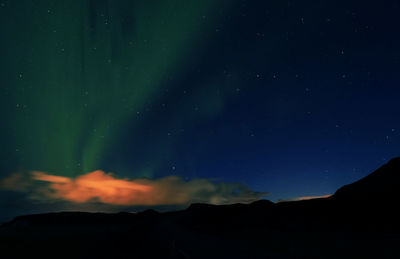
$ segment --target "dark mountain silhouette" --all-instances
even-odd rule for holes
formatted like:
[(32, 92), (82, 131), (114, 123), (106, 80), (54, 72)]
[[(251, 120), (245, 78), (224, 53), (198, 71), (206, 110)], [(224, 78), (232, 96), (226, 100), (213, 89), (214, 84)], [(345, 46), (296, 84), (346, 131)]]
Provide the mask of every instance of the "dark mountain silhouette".
[(399, 196), (400, 174), (400, 157), (391, 160), (386, 164), (369, 175), (352, 184), (346, 185), (337, 190), (337, 192), (333, 195), (337, 199), (342, 199), (358, 201), (367, 200), (371, 201), (394, 200), (398, 200)]
[(275, 203), (266, 200), (262, 200), (249, 204), (217, 205), (201, 204), (193, 204), (185, 210), (163, 213), (150, 210), (139, 213), (125, 213), (111, 214), (99, 213), (67, 212), (20, 216), (0, 227), (0, 258), (175, 258), (400, 258), (398, 247), (400, 239), (400, 215), (398, 211), (400, 182), (400, 158), (396, 158), (357, 182), (341, 187), (332, 197), (310, 200)]

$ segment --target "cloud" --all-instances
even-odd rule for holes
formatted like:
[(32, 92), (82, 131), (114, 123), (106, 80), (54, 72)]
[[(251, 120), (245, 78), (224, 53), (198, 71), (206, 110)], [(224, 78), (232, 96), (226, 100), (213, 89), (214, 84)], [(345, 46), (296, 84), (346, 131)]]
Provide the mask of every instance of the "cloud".
[(4, 190), (21, 191), (27, 191), (29, 187), (31, 184), (31, 179), (28, 178), (24, 173), (18, 172), (13, 174), (5, 178), (1, 179), (0, 180), (0, 189)]
[(328, 194), (328, 195), (310, 196), (306, 196), (298, 197), (287, 199), (279, 200), (279, 202), (294, 201), (308, 200), (312, 199), (327, 198), (331, 196), (332, 196), (332, 194)]
[(327, 198), (331, 196), (331, 194), (329, 194), (327, 195), (311, 196), (306, 196), (294, 198), (293, 200), (303, 200), (316, 199), (323, 198)]
[(13, 190), (27, 193), (28, 197), (35, 200), (51, 202), (58, 201), (68, 201), (76, 204), (93, 203), (93, 202), (111, 205), (126, 206), (148, 206), (171, 205), (184, 205), (197, 202), (216, 204), (249, 203), (259, 199), (268, 193), (251, 191), (245, 184), (237, 183), (217, 183), (204, 179), (197, 179), (189, 181), (184, 181), (180, 176), (169, 176), (153, 180), (147, 179), (124, 179), (118, 178), (112, 173), (106, 173), (100, 170), (97, 170), (74, 178), (59, 176), (37, 171), (33, 171), (28, 174), (16, 173), (0, 181), (0, 189)]

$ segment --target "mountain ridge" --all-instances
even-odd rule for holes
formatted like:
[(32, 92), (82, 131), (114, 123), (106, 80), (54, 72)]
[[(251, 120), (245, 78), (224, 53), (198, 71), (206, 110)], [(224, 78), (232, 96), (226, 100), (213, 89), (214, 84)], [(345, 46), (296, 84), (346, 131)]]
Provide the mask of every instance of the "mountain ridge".
[[(191, 204), (187, 209), (179, 211), (161, 212), (150, 210), (137, 213), (104, 213), (62, 212), (20, 216), (0, 226), (0, 252), (11, 258), (25, 258), (32, 255), (53, 259), (55, 252), (59, 258), (129, 258), (134, 254), (136, 258), (368, 258), (400, 258), (400, 254), (397, 248), (400, 241), (400, 213), (397, 209), (400, 185), (400, 158), (394, 158), (367, 176), (351, 184), (341, 187), (332, 197), (307, 200), (274, 203), (267, 200), (261, 200), (248, 204), (217, 205), (203, 204)], [(65, 254), (57, 254), (66, 245), (70, 248)], [(48, 251), (40, 248), (47, 243)], [(382, 257), (383, 250), (388, 256)]]
[(366, 176), (355, 182), (350, 184), (345, 185), (338, 189), (332, 197), (336, 199), (343, 199), (343, 198), (355, 200), (360, 200), (364, 199), (373, 200), (388, 200), (397, 199), (398, 194), (397, 190), (400, 184), (400, 157), (395, 157), (385, 164)]

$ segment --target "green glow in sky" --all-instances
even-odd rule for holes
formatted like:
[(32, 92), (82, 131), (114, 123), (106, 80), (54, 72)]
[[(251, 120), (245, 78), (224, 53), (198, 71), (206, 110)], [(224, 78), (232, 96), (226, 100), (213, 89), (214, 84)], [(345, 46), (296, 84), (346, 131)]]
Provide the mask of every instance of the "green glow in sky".
[(105, 151), (114, 140), (119, 137), (118, 133), (127, 120), (131, 120), (141, 113), (148, 101), (157, 99), (169, 74), (184, 64), (186, 58), (191, 55), (191, 48), (203, 43), (201, 33), (217, 15), (215, 11), (222, 7), (214, 1), (157, 1), (157, 6), (151, 1), (142, 1), (134, 3), (130, 1), (47, 1), (18, 3), (11, 8), (20, 9), (19, 14), (24, 19), (5, 19), (1, 29), (8, 32), (9, 38), (1, 43), (2, 57), (10, 59), (9, 67), (1, 72), (7, 77), (8, 95), (3, 97), (2, 105), (6, 106), (3, 110), (10, 114), (8, 130), (12, 132), (8, 150), (15, 149), (16, 164), (24, 168), (52, 172), (62, 175), (76, 175), (98, 169)]

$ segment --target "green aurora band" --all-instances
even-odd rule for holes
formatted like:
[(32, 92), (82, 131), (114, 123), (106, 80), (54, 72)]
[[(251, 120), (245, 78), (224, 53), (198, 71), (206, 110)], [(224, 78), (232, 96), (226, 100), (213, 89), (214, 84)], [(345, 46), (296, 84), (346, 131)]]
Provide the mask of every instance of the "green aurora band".
[[(187, 56), (198, 55), (190, 49), (205, 43), (201, 35), (204, 30), (218, 19), (218, 12), (227, 6), (219, 1), (205, 0), (199, 1), (91, 1), (87, 0), (61, 1), (45, 0), (47, 1), (20, 1), (10, 4), (10, 8), (14, 8), (10, 15), (18, 13), (14, 20), (9, 17), (0, 18), (2, 31), (8, 34), (0, 43), (2, 59), (7, 61), (7, 66), (2, 65), (3, 87), (7, 87), (7, 95), (1, 97), (2, 115), (8, 123), (2, 126), (2, 131), (10, 133), (2, 137), (4, 141), (2, 159), (13, 160), (15, 165), (28, 170), (40, 170), (61, 175), (74, 176), (98, 169), (106, 151), (119, 135), (120, 130), (127, 121), (136, 119), (134, 115), (144, 109), (146, 101), (158, 99), (168, 74), (183, 66)], [(202, 18), (205, 14), (208, 19), (206, 24)]]

